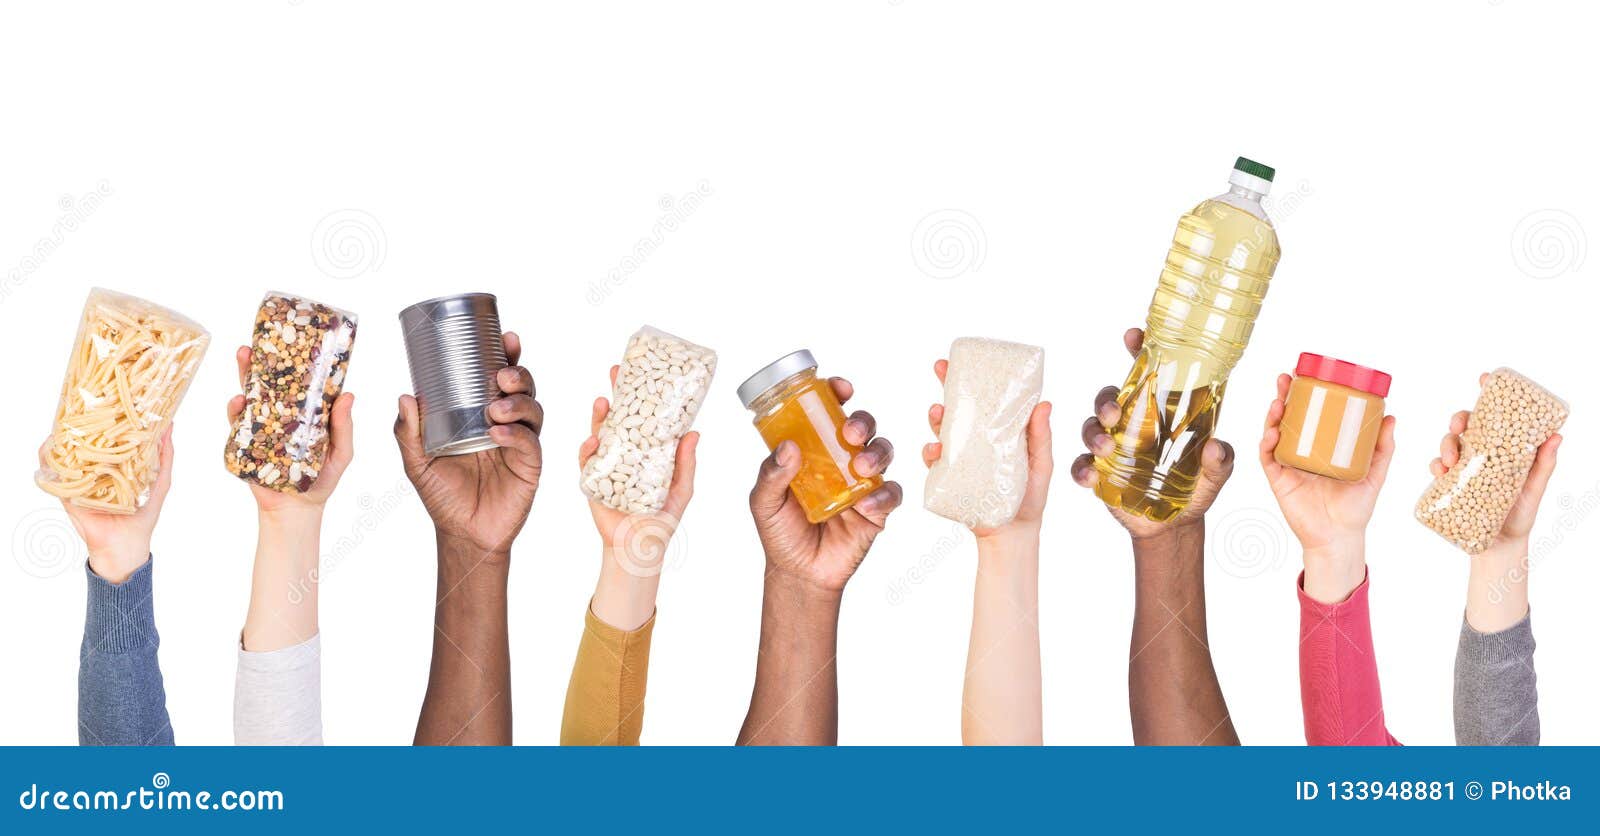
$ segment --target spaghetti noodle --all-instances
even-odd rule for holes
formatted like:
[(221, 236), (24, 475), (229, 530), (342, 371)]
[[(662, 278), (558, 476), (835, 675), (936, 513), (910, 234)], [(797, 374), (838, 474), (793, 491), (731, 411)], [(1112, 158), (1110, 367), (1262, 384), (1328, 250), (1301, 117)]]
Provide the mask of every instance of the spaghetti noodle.
[(175, 312), (138, 298), (98, 288), (91, 290), (69, 362), (52, 433), (35, 480), (40, 488), (79, 507), (129, 515), (145, 503), (159, 470), (158, 444), (209, 344), (209, 334), (195, 322)]

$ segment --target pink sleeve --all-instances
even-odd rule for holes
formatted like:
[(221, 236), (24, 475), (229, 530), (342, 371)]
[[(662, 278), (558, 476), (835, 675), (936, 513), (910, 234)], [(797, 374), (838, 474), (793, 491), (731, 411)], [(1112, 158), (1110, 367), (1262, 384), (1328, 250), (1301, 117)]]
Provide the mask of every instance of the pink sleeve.
[(1303, 590), (1303, 573), (1297, 584), (1301, 615), (1299, 659), (1303, 715), (1308, 745), (1400, 745), (1386, 730), (1368, 610), (1368, 582), (1365, 578), (1344, 602), (1330, 605), (1314, 601)]

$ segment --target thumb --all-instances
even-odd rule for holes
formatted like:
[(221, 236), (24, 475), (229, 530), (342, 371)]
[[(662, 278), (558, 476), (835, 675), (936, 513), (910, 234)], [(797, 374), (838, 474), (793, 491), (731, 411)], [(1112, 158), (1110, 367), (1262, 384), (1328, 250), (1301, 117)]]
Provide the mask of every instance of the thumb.
[(1235, 452), (1229, 443), (1215, 439), (1211, 439), (1206, 442), (1201, 454), (1201, 467), (1191, 506), (1201, 510), (1208, 508), (1232, 473), (1236, 459)]
[(422, 445), (420, 418), (416, 399), (410, 395), (401, 395), (398, 402), (398, 412), (394, 428), (394, 434), (400, 450), (404, 467), (408, 473), (418, 472), (426, 461), (427, 457)]
[(1540, 504), (1556, 464), (1556, 455), (1563, 438), (1555, 433), (1538, 448), (1535, 459), (1524, 485), (1502, 528), (1509, 533), (1524, 537), (1531, 530)]
[(1395, 435), (1396, 417), (1387, 415), (1382, 421), (1373, 456), (1370, 463), (1367, 480), (1373, 485), (1380, 488), (1384, 483), (1396, 449)]
[(758, 521), (768, 520), (777, 515), (786, 502), (789, 484), (798, 473), (801, 459), (797, 445), (791, 441), (783, 441), (763, 462), (758, 473), (756, 483), (750, 495), (751, 512)]
[(154, 509), (157, 514), (171, 486), (175, 454), (173, 440), (173, 424), (168, 423), (159, 443), (159, 469), (145, 507)]

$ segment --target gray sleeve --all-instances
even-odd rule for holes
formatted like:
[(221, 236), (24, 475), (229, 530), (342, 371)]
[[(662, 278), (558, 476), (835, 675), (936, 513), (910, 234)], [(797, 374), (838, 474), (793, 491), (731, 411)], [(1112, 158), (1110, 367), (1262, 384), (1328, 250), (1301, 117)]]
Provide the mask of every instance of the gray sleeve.
[(78, 685), (79, 744), (83, 745), (172, 745), (174, 741), (158, 659), (159, 638), (153, 616), (153, 561), (148, 561), (121, 584), (112, 584), (85, 567), (88, 585), (86, 622), (81, 646)]
[(1500, 632), (1482, 634), (1463, 621), (1456, 660), (1454, 691), (1454, 721), (1457, 745), (1539, 745), (1540, 727), (1533, 656), (1535, 648), (1529, 613), (1521, 622)]
[(250, 652), (239, 648), (234, 709), (234, 732), (236, 745), (319, 745), (323, 743), (320, 710), (320, 634), (300, 644), (270, 652)]

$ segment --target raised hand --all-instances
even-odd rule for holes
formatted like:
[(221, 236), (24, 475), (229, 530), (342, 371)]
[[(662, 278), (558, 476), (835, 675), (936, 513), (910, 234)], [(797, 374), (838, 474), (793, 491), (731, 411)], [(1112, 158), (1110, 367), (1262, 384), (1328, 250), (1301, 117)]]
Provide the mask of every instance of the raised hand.
[[(1166, 534), (1200, 521), (1215, 499), (1232, 472), (1235, 458), (1231, 445), (1216, 439), (1209, 439), (1202, 451), (1201, 467), (1197, 484), (1188, 505), (1174, 518), (1164, 523), (1155, 521), (1117, 509), (1109, 509), (1114, 518), (1125, 527), (1136, 540)], [(1094, 414), (1083, 423), (1082, 438), (1089, 452), (1078, 456), (1071, 468), (1072, 477), (1079, 486), (1092, 490), (1099, 479), (1094, 462), (1096, 456), (1110, 455), (1114, 449), (1110, 434), (1122, 416), (1117, 401), (1120, 390), (1115, 386), (1108, 386), (1099, 391), (1094, 400)], [(1125, 331), (1123, 343), (1130, 356), (1138, 356), (1145, 334), (1139, 327)]]
[[(821, 523), (809, 523), (799, 502), (789, 490), (789, 482), (800, 472), (801, 452), (793, 441), (785, 441), (762, 463), (749, 505), (771, 570), (786, 573), (824, 590), (841, 593), (893, 510), (899, 506), (903, 497), (901, 485), (888, 481), (844, 511)], [(849, 415), (842, 431), (847, 442), (865, 447), (851, 462), (852, 471), (865, 478), (883, 473), (893, 458), (893, 446), (884, 438), (875, 438), (875, 418), (862, 410)], [(842, 405), (853, 395), (853, 386), (837, 376), (828, 381)]]
[[(1470, 558), (1468, 590), (1465, 617), (1470, 627), (1481, 633), (1496, 633), (1520, 623), (1528, 615), (1529, 541), (1538, 510), (1555, 467), (1563, 437), (1558, 433), (1551, 435), (1538, 449), (1525, 484), (1489, 548)], [(1471, 412), (1464, 410), (1453, 414), (1440, 444), (1440, 456), (1430, 463), (1429, 469), (1434, 478), (1442, 475), (1459, 461), (1462, 449), (1461, 435), (1466, 431)], [(1480, 377), (1480, 387), (1486, 382), (1487, 374)]]
[[(133, 514), (116, 514), (84, 508), (62, 499), (63, 506), (76, 531), (86, 544), (89, 565), (96, 575), (112, 584), (120, 584), (147, 561), (150, 555), (153, 531), (170, 488), (174, 461), (173, 426), (169, 424), (159, 443), (159, 472), (151, 486), (147, 501)], [(48, 467), (48, 439), (38, 450), (41, 469)]]
[(412, 395), (401, 395), (394, 431), (406, 473), (416, 489), (441, 536), (465, 542), (481, 552), (505, 553), (527, 519), (541, 477), (542, 457), (539, 434), (544, 416), (530, 372), (516, 364), (521, 352), (520, 338), (509, 331), (502, 336), (510, 365), (498, 372), (495, 381), (503, 396), (487, 406), (491, 437), (500, 447), (457, 456), (428, 457), (423, 450), (418, 403)]
[[(329, 427), (329, 443), (322, 468), (310, 489), (299, 493), (281, 492), (249, 482), (252, 494), (261, 511), (270, 514), (299, 508), (316, 509), (324, 505), (335, 489), (341, 476), (354, 458), (352, 411), (355, 398), (354, 393), (342, 392), (331, 407)], [(248, 386), (252, 354), (250, 347), (242, 346), (235, 352), (241, 388)], [(232, 397), (227, 404), (227, 418), (230, 428), (246, 406), (246, 395), (240, 394)]]
[(1344, 601), (1365, 579), (1364, 535), (1395, 450), (1395, 417), (1384, 416), (1367, 476), (1358, 482), (1343, 481), (1281, 465), (1273, 455), (1281, 436), (1280, 427), (1292, 378), (1285, 373), (1277, 378), (1277, 396), (1269, 407), (1257, 453), (1269, 484), (1290, 527), (1302, 546), (1305, 571), (1303, 589), (1315, 600), (1329, 604)]
[[(668, 545), (693, 495), (699, 433), (690, 431), (681, 438), (676, 449), (673, 475), (663, 507), (658, 511), (646, 514), (629, 514), (591, 499), (588, 504), (597, 531), (604, 545), (604, 561), (592, 608), (598, 618), (620, 629), (631, 630), (645, 622), (654, 611), (656, 586), (668, 551)], [(610, 402), (602, 396), (592, 404), (590, 435), (577, 451), (579, 472), (599, 447), (598, 433), (610, 409)], [(613, 366), (610, 373), (614, 388), (620, 367)]]
[[(1052, 406), (1049, 402), (1040, 402), (1032, 409), (1026, 428), (1028, 460), (1028, 477), (1025, 491), (1018, 513), (1009, 523), (993, 528), (974, 528), (974, 534), (981, 539), (1001, 537), (1011, 533), (1031, 532), (1035, 538), (1041, 524), (1053, 470), (1052, 435), (1049, 422)], [(940, 435), (945, 410), (943, 403), (930, 406), (928, 415), (929, 425), (936, 438)], [(942, 445), (937, 440), (924, 446), (922, 452), (924, 464), (931, 468), (942, 456)], [(940, 383), (944, 383), (948, 368), (948, 360), (940, 359), (934, 365), (934, 372)]]

